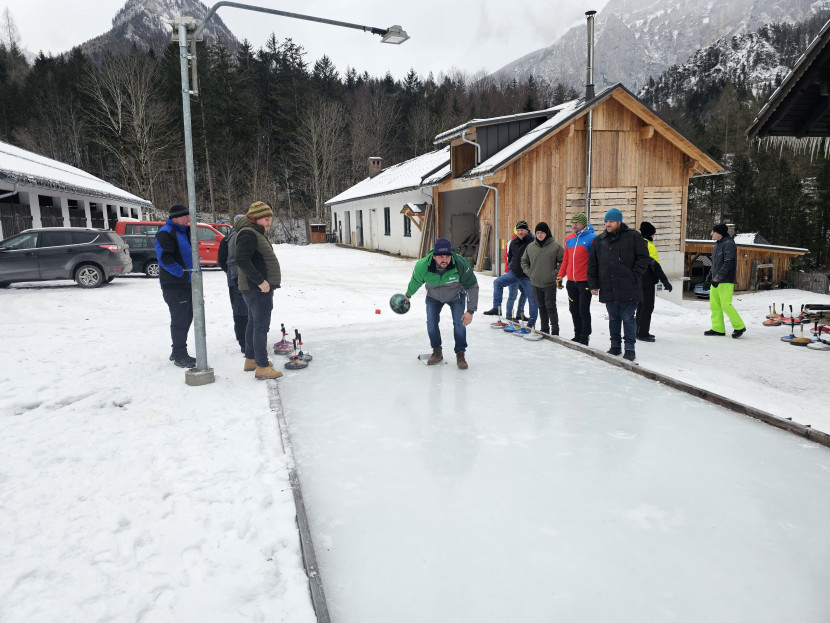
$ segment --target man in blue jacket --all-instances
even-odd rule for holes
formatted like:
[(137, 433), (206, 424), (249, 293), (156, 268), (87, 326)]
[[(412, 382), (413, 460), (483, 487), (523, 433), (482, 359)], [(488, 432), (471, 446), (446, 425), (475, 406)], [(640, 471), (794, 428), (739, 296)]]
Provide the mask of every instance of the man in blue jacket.
[(197, 360), (187, 353), (187, 336), (193, 320), (192, 294), (191, 289), (192, 257), (190, 238), (190, 218), (188, 208), (180, 203), (171, 207), (167, 221), (158, 231), (155, 238), (155, 248), (160, 269), (159, 280), (165, 302), (168, 306), (171, 318), (170, 327), (172, 343), (172, 352), (169, 358), (177, 366), (185, 368), (194, 368)]

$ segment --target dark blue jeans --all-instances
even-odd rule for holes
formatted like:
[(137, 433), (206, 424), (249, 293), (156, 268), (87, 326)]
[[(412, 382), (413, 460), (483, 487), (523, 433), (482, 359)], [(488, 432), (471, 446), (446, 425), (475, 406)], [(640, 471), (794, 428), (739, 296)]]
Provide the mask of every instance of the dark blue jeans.
[(440, 312), (444, 305), (450, 306), (453, 322), (453, 328), (455, 347), (455, 352), (465, 351), (467, 347), (466, 338), (466, 328), (462, 323), (462, 317), (465, 311), (466, 301), (466, 295), (462, 294), (456, 299), (450, 302), (446, 303), (441, 302), (427, 295), (425, 299), (426, 303), (427, 321), (427, 328), (431, 347), (435, 348), (443, 346), (439, 326)]
[(609, 323), (610, 341), (612, 347), (619, 347), (622, 345), (621, 326), (624, 332), (624, 341), (625, 345), (624, 350), (635, 350), (637, 326), (635, 316), (637, 306), (637, 302), (613, 303), (608, 302), (606, 306), (609, 316)]
[(245, 335), (245, 357), (249, 359), (255, 359), (257, 367), (268, 367), (267, 335), (270, 329), (271, 314), (273, 307), (273, 289), (266, 293), (262, 293), (258, 288), (254, 290), (241, 291), (248, 308), (248, 318)]
[(172, 357), (177, 358), (187, 356), (187, 336), (193, 320), (192, 294), (191, 286), (187, 285), (173, 285), (162, 288), (163, 298), (169, 309), (171, 318), (170, 327), (172, 346)]
[[(517, 286), (522, 292), (529, 302), (530, 307), (529, 312), (530, 322), (535, 323), (538, 312), (538, 308), (537, 303), (533, 295), (533, 291), (529, 277), (519, 278), (515, 276), (511, 271), (498, 277), (493, 284), (494, 290), (493, 307), (500, 307), (503, 299), (503, 288), (508, 287)], [(508, 300), (508, 315), (512, 315), (515, 294), (510, 292)], [(522, 304), (520, 300), (520, 311)]]

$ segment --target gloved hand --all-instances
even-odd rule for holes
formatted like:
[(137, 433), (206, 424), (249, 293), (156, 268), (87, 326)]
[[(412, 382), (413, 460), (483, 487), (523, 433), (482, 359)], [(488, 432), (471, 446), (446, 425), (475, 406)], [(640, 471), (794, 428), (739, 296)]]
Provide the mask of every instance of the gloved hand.
[(710, 285), (712, 289), (713, 288), (717, 288), (719, 284), (720, 283), (716, 281), (712, 281)]
[(556, 288), (560, 290), (564, 288), (562, 281), (563, 278), (561, 276), (557, 276), (556, 279)]
[(672, 292), (672, 286), (670, 282), (666, 281), (667, 282), (663, 282), (664, 291), (665, 290), (669, 292)]

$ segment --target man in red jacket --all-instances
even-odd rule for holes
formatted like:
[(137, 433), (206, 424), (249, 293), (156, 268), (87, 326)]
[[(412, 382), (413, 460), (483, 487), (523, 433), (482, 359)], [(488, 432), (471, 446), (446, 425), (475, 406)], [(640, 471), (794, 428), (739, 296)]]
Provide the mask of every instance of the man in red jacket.
[(566, 237), (564, 259), (558, 272), (557, 287), (561, 289), (562, 278), (567, 277), (566, 287), (569, 300), (569, 310), (572, 316), (575, 336), (572, 340), (585, 345), (589, 345), (589, 337), (592, 331), (590, 305), (592, 297), (587, 280), (587, 266), (592, 242), (596, 235), (592, 226), (587, 223), (587, 219), (585, 213), (577, 213), (571, 218), (572, 233)]

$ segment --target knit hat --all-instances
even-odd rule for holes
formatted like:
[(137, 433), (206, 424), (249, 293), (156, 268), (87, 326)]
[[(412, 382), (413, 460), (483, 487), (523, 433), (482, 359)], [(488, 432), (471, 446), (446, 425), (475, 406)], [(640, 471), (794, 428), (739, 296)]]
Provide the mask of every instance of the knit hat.
[(541, 231), (545, 233), (547, 237), (551, 237), (552, 235), (551, 231), (547, 223), (541, 222), (537, 224), (533, 232), (537, 232)]
[(656, 233), (656, 229), (650, 222), (644, 221), (640, 225), (640, 231), (643, 236), (650, 239)]
[(273, 217), (273, 210), (265, 202), (257, 201), (257, 202), (252, 203), (246, 215), (250, 220), (254, 221), (262, 218)]
[(438, 255), (452, 255), (452, 247), (450, 241), (444, 238), (438, 238), (435, 243), (433, 250), (433, 256)]
[(716, 225), (712, 228), (712, 231), (721, 235), (722, 236), (727, 236), (729, 232), (728, 233), (728, 228), (726, 224), (721, 223)]
[(180, 204), (174, 204), (170, 209), (168, 217), (171, 219), (177, 218), (183, 216), (189, 216), (189, 211), (188, 207)]
[(522, 220), (518, 221), (515, 227), (516, 230), (520, 229), (524, 229), (529, 231), (529, 227), (526, 221)]
[(621, 211), (615, 208), (612, 208), (605, 213), (604, 221), (614, 221), (623, 222), (623, 216)]
[(587, 218), (585, 214), (580, 212), (577, 213), (572, 216), (571, 221), (574, 222), (578, 222), (582, 224), (583, 226), (587, 226)]

